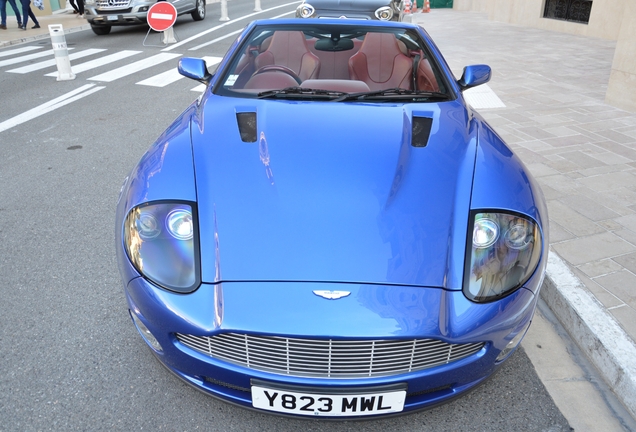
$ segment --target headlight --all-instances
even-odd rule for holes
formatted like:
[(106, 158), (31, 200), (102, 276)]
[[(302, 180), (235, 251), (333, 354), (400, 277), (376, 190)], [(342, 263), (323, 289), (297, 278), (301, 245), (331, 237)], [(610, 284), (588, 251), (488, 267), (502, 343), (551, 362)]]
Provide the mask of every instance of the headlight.
[(390, 20), (393, 16), (393, 10), (388, 6), (378, 8), (375, 12), (375, 15), (378, 20), (382, 20), (386, 21)]
[(471, 231), (467, 249), (467, 257), (471, 257), (467, 264), (465, 272), (463, 291), (469, 299), (478, 302), (486, 302), (498, 299), (513, 292), (524, 284), (530, 277), (538, 265), (542, 248), (541, 234), (536, 222), (519, 215), (503, 213), (482, 213), (473, 213), (471, 220)]
[(297, 7), (297, 16), (301, 18), (309, 18), (313, 15), (315, 11), (314, 7), (307, 3), (303, 3)]
[(185, 293), (194, 291), (199, 284), (198, 234), (195, 213), (191, 204), (177, 202), (163, 203), (144, 204), (133, 208), (126, 217), (124, 224), (124, 238), (125, 248), (130, 260), (139, 273), (156, 284), (169, 290)]

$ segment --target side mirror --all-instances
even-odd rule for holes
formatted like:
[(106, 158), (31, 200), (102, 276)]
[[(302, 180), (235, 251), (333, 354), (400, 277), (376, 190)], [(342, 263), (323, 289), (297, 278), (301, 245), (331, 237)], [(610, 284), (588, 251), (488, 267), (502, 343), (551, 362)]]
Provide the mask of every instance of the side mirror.
[(487, 83), (491, 77), (491, 68), (487, 65), (471, 65), (464, 68), (462, 76), (458, 83), (463, 90), (483, 84)]
[(179, 73), (184, 76), (206, 84), (207, 84), (212, 77), (212, 75), (208, 72), (206, 62), (202, 59), (198, 58), (194, 58), (184, 57), (179, 60), (178, 69)]

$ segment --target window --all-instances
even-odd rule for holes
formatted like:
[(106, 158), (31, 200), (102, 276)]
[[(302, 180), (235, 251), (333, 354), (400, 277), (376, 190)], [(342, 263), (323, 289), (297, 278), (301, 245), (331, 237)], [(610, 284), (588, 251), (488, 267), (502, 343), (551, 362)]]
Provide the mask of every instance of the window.
[(589, 21), (593, 0), (546, 0), (543, 18), (549, 18), (569, 21), (587, 24)]

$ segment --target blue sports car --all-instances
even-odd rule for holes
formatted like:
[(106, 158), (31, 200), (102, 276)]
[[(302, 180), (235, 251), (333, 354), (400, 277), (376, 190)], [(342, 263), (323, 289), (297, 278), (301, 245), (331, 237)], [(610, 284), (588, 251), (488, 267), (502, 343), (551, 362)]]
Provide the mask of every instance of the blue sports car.
[(132, 321), (160, 363), (197, 389), (241, 406), (288, 415), (339, 418), (390, 415), (435, 406), (474, 388), (492, 375), (517, 347), (531, 323), (545, 269), (548, 247), (546, 205), (538, 185), (516, 155), (464, 99), (462, 91), (489, 81), (491, 69), (484, 65), (468, 66), (457, 81), (427, 33), (420, 27), (406, 23), (317, 19), (255, 21), (243, 30), (213, 75), (202, 59), (182, 58), (178, 68), (184, 76), (206, 83), (206, 89), (153, 144), (123, 184), (116, 212), (116, 239), (118, 263)]

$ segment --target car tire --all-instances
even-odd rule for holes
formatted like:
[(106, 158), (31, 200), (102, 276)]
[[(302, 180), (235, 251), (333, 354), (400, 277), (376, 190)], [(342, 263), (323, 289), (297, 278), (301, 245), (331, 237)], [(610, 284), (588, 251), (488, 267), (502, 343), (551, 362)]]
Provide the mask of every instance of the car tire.
[(206, 14), (206, 0), (196, 0), (196, 7), (194, 11), (191, 14), (194, 21), (200, 21), (204, 19)]
[(107, 35), (109, 34), (111, 30), (111, 26), (96, 26), (91, 24), (91, 28), (93, 32), (97, 35)]

